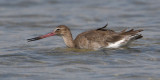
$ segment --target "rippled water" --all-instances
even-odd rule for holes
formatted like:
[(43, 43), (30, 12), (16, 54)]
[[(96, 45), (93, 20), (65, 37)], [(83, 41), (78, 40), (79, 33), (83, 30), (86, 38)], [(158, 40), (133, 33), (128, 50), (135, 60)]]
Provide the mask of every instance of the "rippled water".
[[(0, 0), (0, 65), (0, 79), (3, 80), (160, 80), (160, 15), (160, 0), (99, 0)], [(133, 43), (130, 48), (122, 49), (104, 49), (96, 51), (91, 51), (71, 49), (65, 47), (63, 40), (59, 37), (52, 37), (45, 39), (29, 43), (26, 40), (26, 39), (45, 34), (53, 30), (57, 25), (64, 24), (70, 27), (75, 38), (77, 34), (90, 29), (95, 29), (104, 26), (108, 22), (109, 24), (108, 28), (119, 31), (127, 27), (127, 28), (144, 29), (142, 33), (145, 37)]]

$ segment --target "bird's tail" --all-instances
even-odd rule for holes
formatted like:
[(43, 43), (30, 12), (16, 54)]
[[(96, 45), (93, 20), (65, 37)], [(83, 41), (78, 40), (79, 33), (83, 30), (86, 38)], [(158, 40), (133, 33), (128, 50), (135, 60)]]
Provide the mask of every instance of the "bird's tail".
[(136, 30), (132, 29), (128, 31), (127, 32), (125, 28), (124, 30), (122, 30), (120, 34), (123, 35), (127, 35), (132, 36), (132, 38), (136, 40), (137, 39), (139, 39), (143, 37), (141, 34), (137, 34), (142, 31), (144, 31), (142, 29)]

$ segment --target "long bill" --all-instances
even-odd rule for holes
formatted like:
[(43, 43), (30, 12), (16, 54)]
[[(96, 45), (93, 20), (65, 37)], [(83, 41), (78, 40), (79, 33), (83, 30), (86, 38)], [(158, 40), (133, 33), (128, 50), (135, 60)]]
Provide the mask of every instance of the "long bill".
[(45, 38), (52, 36), (56, 35), (54, 34), (56, 33), (53, 32), (40, 36), (33, 38), (27, 39), (28, 42), (39, 40)]

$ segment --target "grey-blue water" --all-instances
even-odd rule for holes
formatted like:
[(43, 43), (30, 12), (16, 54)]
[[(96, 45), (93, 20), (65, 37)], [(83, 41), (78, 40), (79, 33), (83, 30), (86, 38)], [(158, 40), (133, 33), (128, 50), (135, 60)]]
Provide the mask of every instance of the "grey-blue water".
[[(0, 0), (0, 80), (160, 80), (160, 0)], [(28, 43), (26, 39), (34, 37), (45, 34), (52, 31), (57, 25), (63, 24), (69, 26), (75, 39), (76, 35), (84, 31), (104, 26), (107, 22), (109, 24), (108, 28), (113, 30), (120, 31), (126, 28), (145, 29), (142, 33), (144, 37), (141, 39), (134, 42), (129, 48), (121, 49), (102, 49), (97, 51), (73, 50), (66, 47), (63, 41), (60, 37), (56, 36), (37, 41), (32, 42)]]

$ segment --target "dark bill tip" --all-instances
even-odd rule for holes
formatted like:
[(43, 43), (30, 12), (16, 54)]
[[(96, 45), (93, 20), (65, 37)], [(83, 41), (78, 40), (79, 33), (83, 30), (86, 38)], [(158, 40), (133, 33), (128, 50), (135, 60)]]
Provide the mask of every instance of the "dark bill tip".
[(42, 39), (41, 37), (34, 37), (36, 38), (27, 39), (28, 42), (34, 41)]
[(52, 36), (56, 35), (54, 34), (56, 33), (52, 32), (41, 36), (29, 39), (26, 40), (29, 42), (38, 40)]

